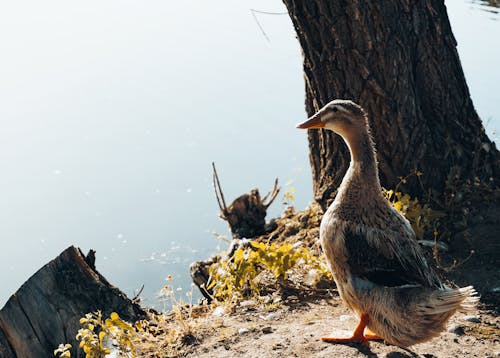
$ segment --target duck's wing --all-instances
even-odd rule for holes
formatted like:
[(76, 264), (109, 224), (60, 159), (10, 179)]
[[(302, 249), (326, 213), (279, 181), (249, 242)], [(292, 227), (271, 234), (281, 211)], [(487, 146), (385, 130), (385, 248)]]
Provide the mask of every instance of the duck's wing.
[(410, 231), (374, 230), (363, 231), (346, 228), (344, 232), (345, 243), (348, 256), (348, 263), (352, 274), (378, 285), (390, 287), (409, 285), (422, 285), (428, 287), (440, 287), (441, 283), (433, 268), (429, 266), (417, 242)]

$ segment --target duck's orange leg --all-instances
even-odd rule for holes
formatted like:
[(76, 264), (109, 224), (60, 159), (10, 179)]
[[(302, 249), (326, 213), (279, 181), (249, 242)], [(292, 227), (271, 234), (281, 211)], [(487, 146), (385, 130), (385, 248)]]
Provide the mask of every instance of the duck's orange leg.
[(351, 337), (347, 338), (327, 337), (322, 337), (321, 339), (326, 342), (335, 343), (364, 343), (370, 340), (383, 339), (377, 335), (370, 330), (366, 327), (368, 323), (369, 318), (367, 314), (361, 314), (360, 320)]

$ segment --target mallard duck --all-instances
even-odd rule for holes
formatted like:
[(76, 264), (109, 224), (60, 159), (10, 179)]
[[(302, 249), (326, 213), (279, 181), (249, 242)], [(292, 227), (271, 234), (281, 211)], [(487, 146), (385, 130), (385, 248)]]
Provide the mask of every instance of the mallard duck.
[(410, 224), (384, 197), (378, 175), (378, 165), (367, 116), (362, 107), (349, 100), (334, 100), (326, 105), (313, 116), (296, 127), (305, 129), (316, 128), (329, 129), (340, 135), (349, 147), (351, 158), (350, 165), (337, 192), (335, 199), (323, 216), (320, 228), (320, 241), (329, 266), (332, 272), (341, 298), (359, 317), (359, 323), (350, 338), (324, 337), (323, 341), (336, 343), (365, 342), (371, 339), (382, 339), (397, 346), (406, 347), (426, 341), (437, 336), (445, 329), (447, 321), (458, 310), (467, 310), (473, 308), (478, 299), (472, 286), (451, 289), (443, 284), (433, 269), (426, 261)]

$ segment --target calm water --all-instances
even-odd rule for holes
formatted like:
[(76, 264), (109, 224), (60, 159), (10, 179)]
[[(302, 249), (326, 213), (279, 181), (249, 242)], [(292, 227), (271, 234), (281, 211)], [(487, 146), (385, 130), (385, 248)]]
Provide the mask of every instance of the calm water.
[[(211, 185), (211, 161), (216, 161), (228, 201), (254, 187), (269, 191), (275, 176), (296, 189), (297, 207), (304, 207), (312, 196), (306, 137), (293, 126), (305, 117), (300, 49), (288, 16), (256, 15), (269, 40), (264, 37), (251, 14), (249, 8), (279, 12), (285, 11), (281, 1), (214, 2), (196, 1), (149, 1), (146, 9), (143, 3), (128, 1), (86, 2), (77, 4), (61, 0), (29, 3), (5, 2), (0, 6), (0, 77), (0, 169), (0, 235), (2, 247), (0, 254), (0, 306), (35, 271), (71, 244), (97, 250), (97, 268), (113, 283), (130, 295), (144, 283), (146, 304), (157, 305), (155, 296), (169, 273), (186, 290), (189, 285), (188, 266), (194, 260), (206, 258), (225, 244), (214, 237), (213, 232), (227, 234), (226, 224), (218, 219), (218, 210)], [(452, 0), (447, 4), (473, 99), (491, 137), (497, 138), (500, 125), (498, 94), (500, 49), (492, 43), (500, 34), (497, 11), (479, 2)], [(283, 208), (278, 199), (269, 214), (276, 217)]]

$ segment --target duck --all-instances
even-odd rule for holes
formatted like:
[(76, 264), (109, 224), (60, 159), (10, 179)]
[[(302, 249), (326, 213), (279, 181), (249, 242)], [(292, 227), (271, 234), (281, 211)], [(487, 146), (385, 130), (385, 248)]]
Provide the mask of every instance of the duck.
[(375, 147), (366, 112), (361, 106), (350, 100), (337, 99), (328, 103), (310, 118), (296, 126), (300, 129), (323, 129), (330, 130), (341, 136), (349, 148), (351, 159), (349, 167), (337, 191), (335, 198), (323, 216), (320, 226), (320, 243), (342, 300), (359, 317), (359, 322), (350, 337), (325, 336), (321, 340), (332, 343), (366, 343), (370, 340), (382, 339), (391, 344), (404, 348), (427, 341), (440, 335), (455, 312), (472, 310), (479, 299), (474, 287), (451, 288), (443, 283), (432, 266), (427, 262), (409, 221), (394, 208), (384, 196), (379, 178)]

